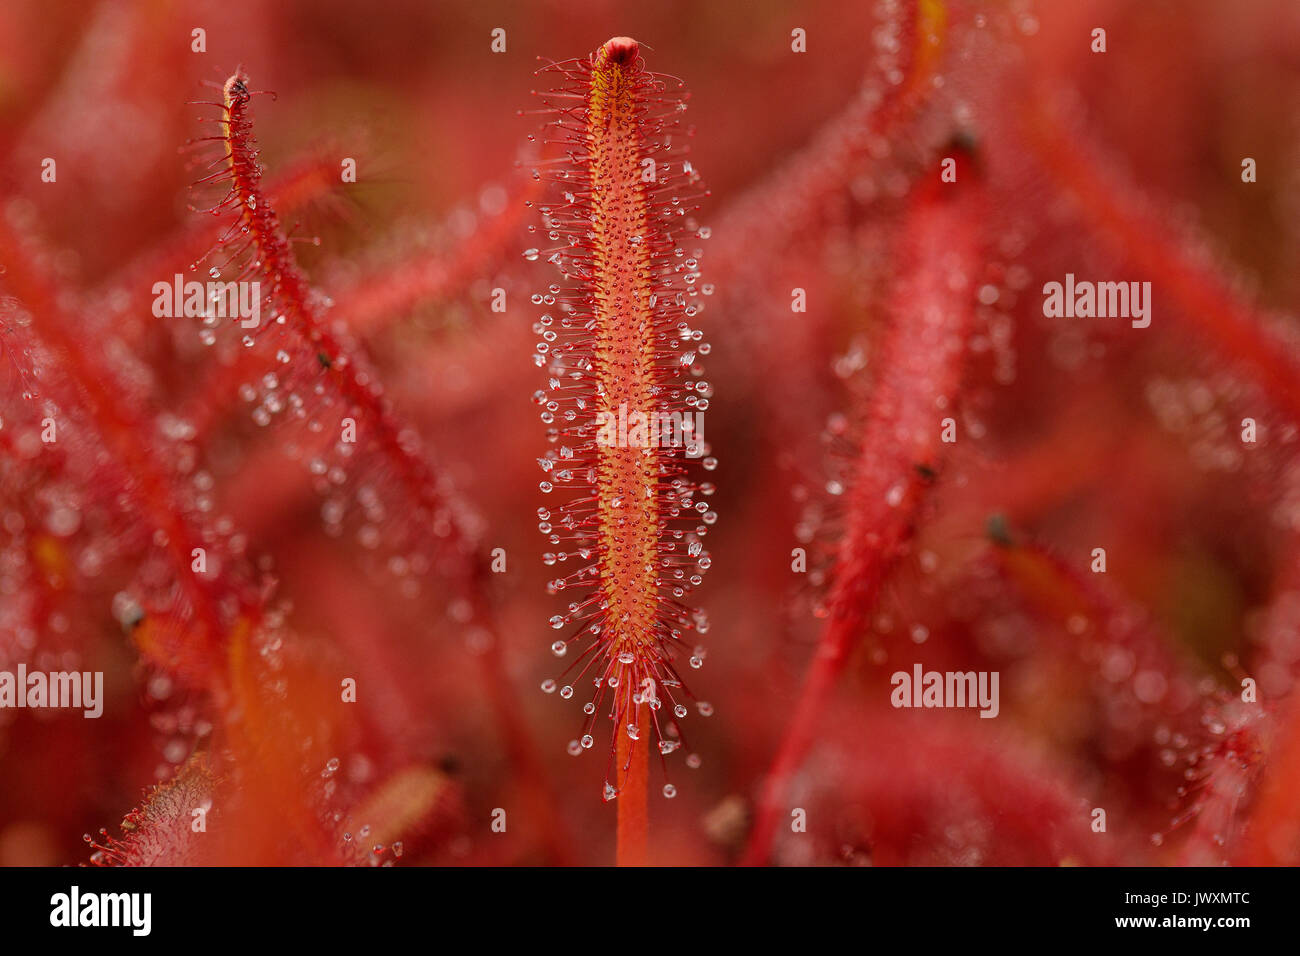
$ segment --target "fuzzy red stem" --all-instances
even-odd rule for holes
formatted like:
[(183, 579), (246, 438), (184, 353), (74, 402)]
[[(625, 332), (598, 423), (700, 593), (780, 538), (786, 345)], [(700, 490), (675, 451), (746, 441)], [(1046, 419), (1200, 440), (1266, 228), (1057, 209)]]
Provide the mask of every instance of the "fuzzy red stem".
[(648, 734), (642, 734), (636, 741), (623, 734), (617, 734), (616, 758), (621, 778), (618, 805), (616, 861), (618, 866), (642, 866), (647, 863), (648, 829)]
[[(571, 643), (581, 648), (569, 671), (595, 685), (582, 738), (571, 745), (576, 752), (594, 746), (592, 730), (602, 709), (613, 723), (604, 788), (605, 800), (620, 799), (620, 860), (644, 860), (646, 750), (652, 736), (662, 757), (681, 746), (686, 691), (673, 659), (689, 631), (705, 629), (703, 615), (680, 602), (711, 562), (701, 542), (715, 517), (703, 501), (712, 488), (690, 481), (685, 464), (686, 440), (650, 441), (625, 426), (618, 438), (616, 422), (649, 421), (708, 407), (696, 357), (700, 332), (689, 329), (695, 306), (698, 249), (685, 258), (682, 246), (699, 227), (690, 220), (672, 221), (691, 210), (699, 180), (679, 148), (679, 98), (665, 94), (666, 80), (644, 70), (636, 41), (616, 36), (587, 60), (554, 65), (564, 80), (548, 104), (559, 118), (548, 124), (549, 135), (569, 145), (567, 167), (551, 176), (564, 203), (541, 208), (548, 235), (562, 244), (547, 252), (571, 285), (552, 294), (561, 316), (543, 315), (538, 328), (554, 342), (538, 345), (539, 363), (548, 367), (551, 392), (535, 396), (559, 446), (540, 462), (549, 479), (541, 487), (564, 495), (556, 510), (540, 509), (541, 530), (567, 553), (549, 556), (549, 564), (579, 557), (590, 565), (549, 582), (552, 593), (578, 585), (588, 593), (551, 620), (554, 628), (577, 627), (552, 648), (563, 657)], [(586, 107), (578, 114), (567, 105), (571, 97), (582, 97)], [(623, 800), (620, 789), (629, 781), (635, 790)], [(566, 684), (560, 696), (571, 697), (575, 688)]]
[[(436, 514), (451, 503), (439, 490), (428, 464), (404, 444), (396, 418), (389, 411), (379, 392), (361, 382), (356, 373), (357, 361), (341, 337), (331, 331), (315, 307), (309, 285), (297, 265), (270, 200), (263, 194), (261, 174), (253, 147), (247, 78), (239, 74), (227, 81), (225, 97), (226, 146), (233, 203), (251, 237), (260, 273), (272, 279), (274, 298), (292, 320), (287, 324), (319, 353), (328, 357), (327, 374), (334, 378), (341, 393), (365, 416), (377, 433), (379, 443), (415, 500)], [(500, 641), (490, 608), (484, 597), (482, 561), (468, 532), (453, 515), (442, 548), (462, 553), (460, 587), (474, 609), (473, 622), (490, 632), (492, 650), (484, 659), (493, 709), (511, 753), (521, 771), (538, 818), (546, 820), (552, 854), (558, 861), (566, 858), (564, 834), (551, 823), (559, 818), (526, 730), (514, 713), (516, 702), (497, 651)]]
[[(106, 446), (118, 461), (131, 470), (134, 480), (129, 488), (143, 513), (166, 538), (166, 547), (179, 583), (202, 629), (197, 635), (205, 652), (213, 652), (226, 637), (216, 588), (191, 571), (192, 551), (204, 543), (203, 537), (178, 506), (171, 480), (153, 464), (158, 460), (143, 441), (148, 430), (122, 401), (116, 388), (92, 362), (89, 353), (73, 331), (79, 323), (59, 305), (55, 293), (29, 264), (19, 238), (0, 222), (0, 255), (7, 265), (6, 284), (38, 317), (39, 337), (61, 356), (63, 367), (88, 404)], [(258, 616), (258, 608), (241, 599), (241, 612), (252, 619)], [(211, 670), (214, 694), (223, 695), (218, 668)]]
[[(829, 605), (832, 611), (803, 687), (795, 713), (766, 780), (754, 831), (742, 862), (751, 866), (766, 861), (781, 810), (780, 802), (809, 747), (832, 690), (878, 596), (884, 578), (906, 546), (940, 451), (941, 416), (948, 415), (959, 384), (972, 308), (970, 296), (975, 261), (972, 223), (976, 221), (965, 187), (938, 185), (937, 173), (917, 190), (900, 245), (899, 260), (904, 273), (894, 293), (894, 304), (882, 347), (879, 375), (867, 409), (854, 486), (850, 496), (847, 534), (839, 550)], [(969, 166), (957, 175), (961, 184), (976, 174)]]

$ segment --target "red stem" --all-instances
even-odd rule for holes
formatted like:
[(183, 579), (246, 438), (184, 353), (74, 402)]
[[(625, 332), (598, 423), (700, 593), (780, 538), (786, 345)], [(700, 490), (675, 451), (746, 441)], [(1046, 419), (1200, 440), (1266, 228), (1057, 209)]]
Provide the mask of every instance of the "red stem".
[(866, 407), (855, 476), (848, 500), (847, 529), (838, 552), (829, 602), (830, 616), (802, 689), (796, 711), (768, 775), (758, 809), (756, 825), (742, 862), (753, 866), (766, 860), (782, 808), (781, 801), (810, 744), (827, 700), (876, 601), (885, 576), (905, 550), (942, 449), (941, 419), (952, 414), (966, 351), (965, 340), (972, 314), (972, 286), (977, 265), (973, 224), (979, 221), (967, 182), (977, 175), (963, 156), (957, 184), (941, 185), (936, 169), (918, 188), (911, 202), (896, 256), (900, 272), (882, 341), (876, 381)]
[(648, 826), (648, 733), (643, 733), (635, 740), (620, 732), (617, 736), (616, 757), (618, 768), (623, 775), (618, 802), (616, 861), (618, 866), (644, 866), (647, 862)]

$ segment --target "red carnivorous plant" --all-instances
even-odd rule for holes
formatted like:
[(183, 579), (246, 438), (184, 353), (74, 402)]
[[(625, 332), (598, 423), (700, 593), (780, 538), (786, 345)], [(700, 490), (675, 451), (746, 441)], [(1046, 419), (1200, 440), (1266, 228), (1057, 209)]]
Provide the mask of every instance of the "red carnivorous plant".
[(741, 4), (213, 3), (183, 5), (7, 3), (0, 15), (0, 864), (713, 864), (1060, 865), (1294, 864), (1300, 860), (1300, 574), (1300, 343), (1294, 314), (1299, 194), (1293, 4), (984, 3), (967, 0)]

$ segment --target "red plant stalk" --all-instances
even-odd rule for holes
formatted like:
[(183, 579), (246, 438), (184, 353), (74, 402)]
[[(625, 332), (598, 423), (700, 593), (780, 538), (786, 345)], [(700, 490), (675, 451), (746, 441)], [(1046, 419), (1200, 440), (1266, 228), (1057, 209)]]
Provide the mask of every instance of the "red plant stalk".
[[(1102, 755), (1127, 754), (1141, 740), (1167, 753), (1182, 782), (1176, 792), (1184, 807), (1165, 829), (1152, 835), (1153, 846), (1164, 846), (1170, 833), (1193, 821), (1180, 858), (1183, 864), (1208, 865), (1226, 862), (1241, 812), (1254, 790), (1268, 724), (1264, 710), (1240, 704), (1209, 682), (1199, 668), (1173, 651), (1161, 634), (1092, 577), (1039, 545), (1002, 541), (993, 555), (1008, 580), (1023, 592), (1046, 620), (1060, 625), (1072, 619), (1087, 623), (1070, 645), (1105, 706), (1105, 714), (1126, 714), (1118, 721), (1103, 716), (1100, 737)], [(1117, 658), (1129, 660), (1129, 675), (1122, 679), (1106, 673)]]
[(247, 75), (233, 75), (224, 86), (221, 142), (225, 150), (221, 168), (209, 180), (229, 183), (229, 191), (216, 209), (233, 209), (238, 216), (228, 235), (246, 237), (245, 242), (229, 252), (232, 262), (249, 255), (241, 276), (258, 275), (270, 285), (269, 298), (282, 314), (286, 325), (312, 349), (323, 372), (349, 404), (362, 415), (378, 447), (417, 504), (428, 512), (421, 519), (431, 521), (449, 508), (425, 462), (413, 449), (358, 356), (344, 339), (323, 321), (316, 298), (300, 270), (274, 208), (262, 188), (262, 172), (253, 135)]
[[(1300, 699), (1292, 693), (1277, 711), (1276, 727), (1264, 740), (1269, 772), (1259, 792), (1249, 818), (1249, 824), (1234, 862), (1239, 865), (1254, 866), (1295, 866), (1300, 864), (1300, 813), (1297, 809), (1295, 795), (1300, 782)], [(1239, 753), (1234, 755), (1238, 773), (1243, 773)], [(1243, 794), (1232, 794), (1236, 799), (1234, 807), (1240, 803)], [(1217, 843), (1221, 847), (1224, 841), (1220, 839)], [(1253, 755), (1264, 760), (1264, 755)], [(1221, 861), (1210, 857), (1216, 863)]]
[(124, 489), (145, 521), (161, 533), (180, 595), (169, 607), (155, 606), (133, 635), (138, 646), (154, 663), (195, 686), (206, 685), (220, 701), (226, 693), (221, 668), (212, 662), (219, 659), (232, 617), (255, 626), (261, 617), (260, 600), (253, 590), (223, 574), (211, 581), (191, 571), (194, 548), (211, 546), (210, 538), (181, 503), (173, 479), (158, 463), (158, 457), (145, 438), (151, 432), (135, 409), (122, 399), (120, 390), (78, 339), (81, 322), (62, 307), (55, 291), (28, 258), (22, 241), (4, 221), (0, 221), (0, 257), (6, 264), (5, 284), (35, 315), (33, 334), (59, 358), (59, 366), (70, 387), (61, 403), (68, 407), (82, 405), (95, 423), (106, 450), (121, 467), (130, 469), (131, 480)]
[[(564, 201), (541, 209), (546, 231), (562, 245), (545, 253), (572, 284), (537, 298), (560, 313), (540, 317), (538, 363), (548, 366), (550, 393), (537, 393), (554, 448), (539, 462), (547, 476), (541, 488), (570, 492), (561, 505), (539, 511), (541, 531), (564, 550), (543, 556), (548, 565), (581, 558), (581, 568), (549, 582), (552, 593), (578, 590), (564, 614), (551, 618), (554, 628), (578, 627), (551, 649), (560, 657), (574, 644), (582, 649), (569, 669), (594, 684), (582, 736), (568, 747), (576, 755), (594, 746), (593, 725), (601, 709), (614, 724), (603, 789), (606, 801), (619, 797), (618, 862), (645, 863), (647, 764), (651, 735), (664, 757), (684, 743), (679, 722), (687, 713), (685, 689), (674, 662), (687, 630), (706, 630), (702, 614), (681, 603), (711, 562), (701, 540), (716, 517), (702, 500), (713, 488), (688, 479), (683, 458), (707, 453), (699, 423), (711, 392), (695, 359), (707, 350), (687, 321), (697, 313), (698, 252), (681, 245), (700, 228), (688, 217), (700, 192), (691, 165), (680, 158), (679, 98), (665, 94), (666, 80), (644, 70), (637, 41), (617, 36), (589, 58), (553, 65), (566, 82), (543, 98), (557, 118), (549, 124), (568, 156), (546, 172)], [(566, 683), (560, 696), (572, 697), (576, 690)], [(696, 649), (691, 663), (698, 667), (703, 653)]]
[(386, 265), (362, 277), (347, 287), (334, 291), (335, 308), (355, 334), (369, 337), (391, 327), (395, 321), (415, 308), (444, 301), (459, 292), (488, 267), (501, 259), (508, 247), (513, 249), (521, 218), (532, 205), (540, 184), (530, 179), (524, 183), (512, 183), (510, 193), (501, 211), (481, 218), (470, 235), (458, 238), (454, 249), (439, 253), (423, 251)]
[(728, 353), (753, 370), (749, 381), (765, 383), (747, 398), (771, 406), (764, 411), (778, 434), (804, 429), (802, 404), (785, 399), (793, 391), (805, 392), (820, 359), (799, 357), (825, 333), (812, 313), (807, 322), (789, 323), (789, 288), (809, 281), (807, 267), (829, 255), (848, 218), (871, 217), (888, 205), (882, 188), (869, 200), (858, 195), (854, 183), (883, 183), (897, 177), (909, 181), (930, 164), (951, 129), (935, 118), (936, 79), (945, 63), (959, 57), (960, 42), (954, 50), (954, 11), (942, 0), (879, 5), (883, 21), (871, 32), (874, 42), (860, 52), (868, 65), (861, 87), (845, 109), (820, 128), (807, 145), (727, 205), (714, 220), (709, 259), (716, 309), (746, 318), (729, 329)]
[[(829, 211), (837, 208), (837, 199), (855, 178), (886, 164), (872, 153), (872, 146), (885, 138), (906, 145), (908, 139), (900, 133), (934, 96), (933, 79), (950, 45), (949, 11), (943, 0), (919, 0), (901, 13), (891, 38), (898, 46), (894, 64), (903, 77), (901, 83), (866, 83), (849, 106), (822, 129), (806, 147), (738, 199), (730, 203), (717, 222), (715, 246), (710, 250), (711, 275), (765, 276), (782, 251), (810, 235), (821, 238)], [(779, 231), (766, 226), (775, 219), (783, 224)], [(743, 289), (741, 283), (728, 283)]]
[[(1118, 865), (1132, 832), (1119, 827), (1107, 835), (1090, 832), (1088, 814), (1079, 811), (1088, 785), (1016, 734), (1001, 735), (995, 740), (973, 740), (955, 721), (927, 716), (900, 719), (899, 713), (887, 707), (855, 714), (853, 722), (839, 722), (827, 736), (825, 754), (843, 769), (838, 775), (812, 778), (800, 797), (810, 817), (833, 818), (836, 824), (810, 836), (817, 842), (811, 861), (840, 864), (867, 856), (872, 866), (1073, 866)], [(975, 811), (985, 823), (976, 833), (963, 832), (961, 821)], [(953, 839), (934, 840), (934, 831), (951, 834)], [(936, 785), (935, 768), (943, 768), (942, 780)], [(1014, 793), (1015, 807), (1006, 806)]]
[(648, 736), (643, 735), (637, 739), (616, 732), (616, 766), (626, 768), (618, 806), (616, 838), (616, 859), (619, 865), (644, 866), (647, 861), (648, 839)]
[[(213, 547), (214, 541), (200, 514), (185, 504), (177, 481), (160, 462), (159, 447), (148, 443), (149, 428), (108, 372), (93, 365), (73, 335), (78, 324), (59, 304), (38, 270), (22, 253), (22, 245), (5, 224), (0, 223), (0, 253), (7, 265), (7, 281), (32, 307), (40, 325), (40, 337), (58, 358), (60, 372), (43, 381), (66, 409), (81, 404), (98, 432), (109, 457), (131, 468), (121, 493), (138, 511), (139, 519), (164, 537), (177, 591), (175, 598), (145, 598), (146, 617), (133, 625), (132, 638), (148, 661), (190, 686), (208, 691), (223, 718), (227, 743), (243, 753), (253, 753), (248, 740), (269, 741), (288, 749), (302, 737), (262, 733), (270, 712), (278, 722), (289, 718), (263, 698), (264, 660), (248, 652), (264, 623), (262, 595), (224, 560), (211, 580), (193, 571), (190, 563), (193, 546)], [(123, 826), (138, 829), (133, 852), (110, 840), (100, 848), (108, 862), (147, 863), (171, 854), (184, 860), (184, 845), (174, 824), (146, 807), (141, 818), (128, 817)], [(277, 790), (294, 808), (311, 806), (290, 757), (254, 767), (256, 773), (270, 766), (278, 779), (290, 780), (294, 789)], [(327, 838), (311, 816), (290, 812), (284, 815), (303, 844), (315, 846), (318, 859), (324, 859)], [(171, 786), (154, 791), (157, 798), (178, 792)]]
[[(147, 312), (150, 303), (155, 297), (151, 286), (156, 279), (184, 270), (195, 271), (199, 261), (224, 247), (220, 239), (225, 230), (221, 223), (205, 219), (189, 219), (185, 225), (151, 248), (136, 256), (93, 294), (90, 301), (96, 303), (97, 320), (103, 328), (121, 329), (134, 345), (154, 323), (132, 321), (134, 317)], [(333, 165), (319, 158), (298, 162), (262, 188), (281, 213), (309, 208), (331, 198)], [(126, 293), (115, 297), (116, 292)]]
[(307, 346), (313, 373), (325, 376), (347, 403), (368, 425), (379, 450), (420, 510), (403, 518), (401, 525), (414, 525), (416, 539), (429, 541), (445, 562), (439, 568), (451, 576), (471, 609), (469, 624), (487, 630), (493, 650), (483, 657), (490, 684), (490, 701), (510, 750), (529, 783), (528, 789), (539, 819), (547, 819), (553, 852), (558, 860), (567, 856), (561, 831), (554, 829), (555, 811), (525, 729), (517, 718), (499, 653), (497, 628), (483, 590), (486, 560), (461, 512), (461, 506), (413, 445), (412, 435), (391, 411), (365, 367), (363, 357), (324, 321), (315, 295), (297, 265), (287, 236), (262, 186), (262, 173), (252, 129), (248, 77), (241, 72), (229, 77), (223, 88), (220, 144), (225, 149), (209, 182), (227, 182), (230, 191), (214, 208), (235, 211), (237, 218), (226, 237), (248, 237), (229, 253), (232, 263), (248, 256), (241, 276), (257, 275), (270, 286), (269, 299), (284, 319), (271, 325), (272, 330), (284, 324)]
[(181, 866), (207, 863), (192, 828), (194, 807), (212, 808), (218, 781), (206, 754), (196, 753), (166, 782), (154, 786), (139, 808), (128, 812), (122, 822), (123, 838), (110, 837), (105, 829), (100, 830), (101, 843), (96, 843), (89, 835), (84, 838), (93, 850), (90, 862), (98, 866)]
[(897, 255), (901, 277), (894, 291), (880, 348), (877, 378), (867, 400), (853, 484), (847, 496), (847, 527), (834, 564), (828, 618), (793, 716), (768, 775), (757, 810), (756, 824), (742, 862), (754, 866), (766, 861), (782, 810), (781, 802), (815, 735), (829, 696), (875, 604), (886, 574), (908, 546), (920, 505), (935, 474), (941, 451), (942, 420), (952, 415), (966, 355), (966, 339), (973, 313), (972, 284), (978, 268), (974, 195), (965, 179), (976, 175), (970, 166), (962, 165), (957, 184), (941, 184), (937, 170), (919, 187), (911, 201)]
[[(332, 313), (342, 317), (353, 334), (368, 340), (391, 327), (398, 319), (415, 308), (443, 301), (462, 291), (481, 271), (484, 263), (500, 259), (524, 209), (522, 202), (512, 202), (500, 213), (481, 222), (473, 234), (458, 241), (454, 250), (439, 255), (425, 251), (368, 275), (333, 294)], [(228, 364), (213, 364), (187, 401), (186, 419), (193, 426), (195, 443), (203, 448), (236, 403), (240, 385), (253, 379), (264, 358), (251, 350), (243, 350)], [(275, 192), (268, 190), (270, 201), (279, 208)], [(519, 190), (524, 196), (533, 195), (531, 186)]]

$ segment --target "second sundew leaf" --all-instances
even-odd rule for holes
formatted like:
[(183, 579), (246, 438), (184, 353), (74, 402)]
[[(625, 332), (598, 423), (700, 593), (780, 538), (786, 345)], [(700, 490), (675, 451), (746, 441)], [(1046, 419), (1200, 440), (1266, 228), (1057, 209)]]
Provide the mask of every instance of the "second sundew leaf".
[(427, 572), (455, 580), (459, 590), (472, 593), (477, 566), (477, 521), (426, 457), (417, 433), (395, 414), (362, 348), (353, 341), (324, 298), (311, 287), (298, 265), (289, 239), (266, 192), (253, 127), (249, 79), (242, 71), (226, 80), (219, 106), (219, 135), (211, 138), (220, 149), (204, 182), (225, 191), (210, 211), (229, 216), (230, 226), (215, 250), (224, 261), (209, 268), (211, 278), (221, 278), (224, 270), (258, 285), (262, 315), (242, 339), (242, 347), (275, 363), (256, 385), (246, 382), (238, 391), (248, 403), (261, 399), (252, 412), (253, 422), (265, 427), (278, 417), (305, 424), (305, 433), (286, 450), (306, 462), (313, 482), (326, 499), (321, 509), (327, 535), (340, 536), (348, 519), (357, 522), (357, 539), (365, 551), (387, 555), (386, 567), (400, 579), (404, 594), (416, 595)]
[(845, 526), (837, 546), (826, 603), (826, 623), (793, 714), (767, 778), (743, 862), (754, 866), (767, 861), (790, 783), (816, 739), (828, 699), (878, 601), (887, 576), (910, 547), (920, 511), (945, 450), (942, 419), (955, 409), (965, 372), (968, 334), (973, 318), (972, 285), (981, 253), (978, 226), (984, 211), (983, 190), (974, 156), (962, 149), (956, 183), (946, 184), (934, 173), (914, 186), (896, 248), (897, 271), (876, 352), (876, 371), (858, 414), (854, 456), (845, 496)]
[[(702, 540), (717, 517), (705, 501), (714, 488), (689, 477), (686, 460), (699, 457), (707, 471), (715, 467), (704, 439), (702, 418), (712, 392), (696, 359), (709, 351), (691, 322), (701, 309), (695, 204), (705, 193), (684, 153), (683, 98), (667, 91), (681, 84), (646, 71), (636, 41), (618, 36), (587, 58), (552, 65), (562, 82), (542, 99), (549, 109), (548, 140), (560, 143), (567, 156), (535, 174), (551, 183), (555, 200), (541, 207), (543, 231), (553, 248), (526, 252), (528, 258), (548, 257), (568, 282), (533, 298), (547, 310), (538, 323), (537, 364), (547, 369), (549, 390), (536, 393), (553, 447), (539, 462), (546, 476), (540, 488), (565, 500), (539, 512), (540, 528), (555, 549), (543, 556), (548, 565), (578, 564), (549, 583), (550, 592), (573, 597), (551, 624), (568, 635), (551, 646), (557, 656), (578, 652), (561, 681), (547, 680), (542, 689), (585, 700), (583, 734), (568, 747), (575, 756), (594, 746), (597, 718), (613, 722), (603, 793), (612, 800), (643, 770), (651, 741), (665, 757), (685, 743), (681, 727), (691, 695), (682, 683), (675, 658), (689, 645), (687, 632), (708, 630), (703, 613), (683, 603), (711, 562)], [(703, 649), (689, 651), (691, 666), (702, 664)], [(702, 715), (712, 712), (707, 702), (696, 703)]]
[[(83, 838), (92, 849), (91, 864), (98, 866), (183, 866), (210, 865), (219, 860), (211, 837), (207, 836), (207, 814), (214, 809), (215, 798), (222, 781), (213, 768), (208, 755), (199, 752), (192, 755), (168, 781), (155, 785), (138, 808), (128, 813), (121, 823), (122, 837), (113, 837), (106, 828), (99, 831), (99, 843), (88, 835)], [(195, 830), (195, 821), (201, 815), (204, 821), (204, 830)]]

